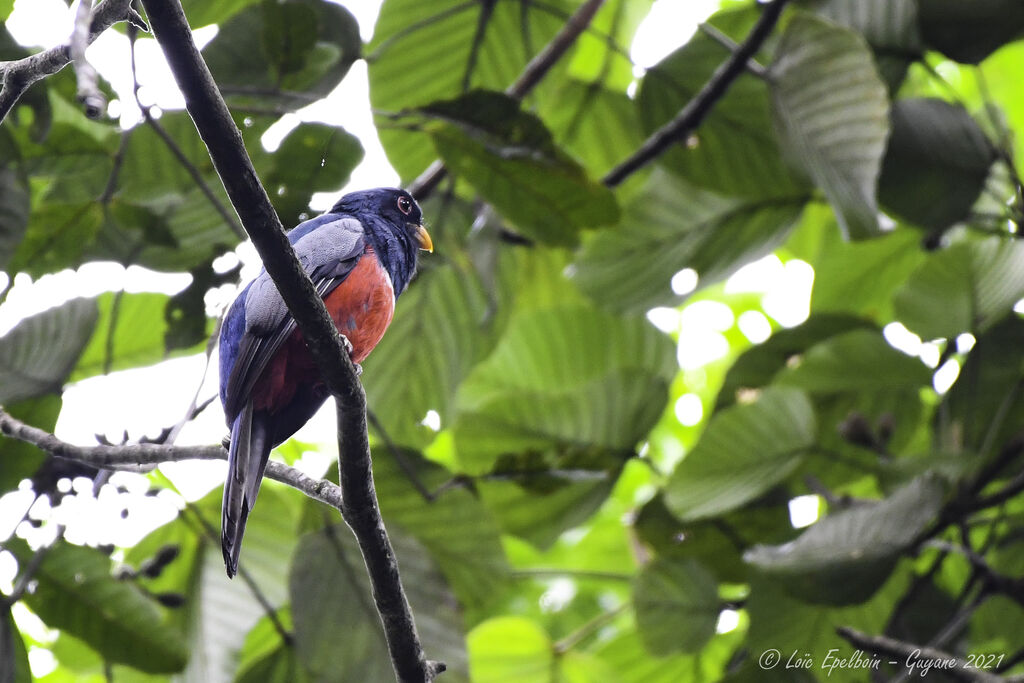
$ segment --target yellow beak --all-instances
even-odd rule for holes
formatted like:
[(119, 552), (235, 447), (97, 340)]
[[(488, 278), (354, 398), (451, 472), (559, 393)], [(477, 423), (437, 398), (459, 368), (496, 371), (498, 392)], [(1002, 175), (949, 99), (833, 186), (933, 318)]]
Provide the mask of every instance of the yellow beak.
[(418, 225), (416, 228), (416, 235), (419, 241), (420, 248), (431, 253), (433, 252), (433, 246), (431, 238), (429, 234), (423, 225)]

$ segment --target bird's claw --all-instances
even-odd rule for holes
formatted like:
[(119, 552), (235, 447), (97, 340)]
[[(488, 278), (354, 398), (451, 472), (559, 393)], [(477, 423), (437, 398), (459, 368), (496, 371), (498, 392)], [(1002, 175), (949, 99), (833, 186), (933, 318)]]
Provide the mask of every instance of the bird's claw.
[(361, 364), (357, 363), (354, 363), (355, 373), (357, 377), (361, 376), (363, 370)]
[(347, 353), (351, 356), (353, 352), (353, 345), (345, 335), (340, 335), (342, 342), (346, 349)]

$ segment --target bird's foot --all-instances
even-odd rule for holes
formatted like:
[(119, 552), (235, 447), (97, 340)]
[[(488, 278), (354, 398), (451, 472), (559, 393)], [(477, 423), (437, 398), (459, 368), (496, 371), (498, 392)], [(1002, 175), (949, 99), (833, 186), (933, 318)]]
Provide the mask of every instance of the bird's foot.
[(353, 345), (344, 334), (340, 335), (342, 342), (346, 349), (347, 353), (351, 356), (353, 352)]
[(355, 372), (357, 376), (357, 377), (361, 376), (363, 370), (361, 364), (357, 363), (354, 363)]

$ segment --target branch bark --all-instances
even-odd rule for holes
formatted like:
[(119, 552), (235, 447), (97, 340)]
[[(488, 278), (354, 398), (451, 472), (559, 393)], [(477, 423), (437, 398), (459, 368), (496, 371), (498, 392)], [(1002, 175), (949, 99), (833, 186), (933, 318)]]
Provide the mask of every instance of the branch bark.
[[(65, 44), (29, 56), (19, 60), (0, 63), (0, 74), (3, 84), (0, 94), (0, 123), (6, 117), (23, 93), (38, 80), (56, 73), (66, 66), (72, 59), (70, 44)], [(131, 0), (104, 0), (92, 13), (87, 44), (91, 44), (99, 35), (116, 23), (129, 21), (147, 30), (146, 25), (130, 7)]]
[(239, 131), (197, 47), (179, 1), (143, 0), (152, 28), (185, 99), (187, 109), (208, 151), (234, 208), (302, 334), (325, 383), (335, 398), (338, 412), (339, 458), (343, 496), (339, 509), (357, 537), (364, 556), (397, 678), (402, 681), (431, 681), (444, 665), (426, 661), (416, 631), (412, 614), (399, 579), (397, 563), (382, 522), (374, 493), (367, 433), (365, 396), (352, 362), (329, 315), (288, 242), (282, 226), (248, 156)]
[(653, 133), (634, 154), (611, 170), (603, 179), (605, 186), (614, 187), (658, 157), (674, 143), (685, 138), (693, 132), (740, 74), (747, 68), (749, 62), (773, 30), (788, 0), (773, 0), (763, 8), (762, 14), (746, 39), (716, 71), (705, 85), (673, 119)]
[[(593, 18), (605, 0), (587, 0), (576, 10), (556, 36), (529, 62), (515, 82), (506, 89), (505, 94), (517, 99), (522, 99), (540, 82), (589, 25)], [(419, 201), (426, 199), (448, 173), (441, 160), (436, 160), (417, 178), (406, 189)]]

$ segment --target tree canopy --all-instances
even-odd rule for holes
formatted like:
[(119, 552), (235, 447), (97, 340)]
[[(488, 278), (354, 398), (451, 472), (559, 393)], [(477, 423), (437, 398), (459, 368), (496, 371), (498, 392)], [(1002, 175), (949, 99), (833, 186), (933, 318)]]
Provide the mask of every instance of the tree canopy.
[[(886, 679), (933, 664), (937, 680), (993, 681), (1024, 674), (1024, 243), (1024, 190), (1016, 162), (1024, 152), (1024, 9), (1019, 0), (727, 0), (684, 44), (646, 71), (635, 68), (628, 51), (651, 0), (385, 0), (368, 44), (345, 6), (322, 0), (181, 0), (191, 27), (219, 27), (202, 52), (282, 225), (308, 218), (313, 193), (341, 191), (365, 153), (359, 139), (336, 125), (302, 122), (271, 152), (260, 141), (272, 124), (331, 93), (360, 59), (367, 63), (372, 114), (388, 160), (422, 205), (435, 245), (362, 372), (377, 494), (425, 654), (448, 668), (437, 680), (488, 682), (864, 681), (876, 667)], [(317, 483), (292, 467), (305, 450), (334, 447), (290, 442), (279, 448), (247, 530), (240, 578), (226, 580), (216, 539), (221, 489), (186, 504), (155, 463), (225, 457), (222, 447), (175, 447), (175, 431), (87, 449), (52, 437), (68, 383), (204, 351), (217, 323), (205, 295), (239, 276), (214, 264), (246, 238), (250, 220), (198, 134), (196, 112), (142, 110), (142, 120), (128, 129), (88, 105), (119, 97), (102, 77), (91, 80), (73, 45), (30, 55), (0, 24), (0, 270), (37, 277), (101, 260), (192, 276), (177, 295), (120, 291), (79, 298), (22, 320), (0, 342), (0, 496), (24, 485), (56, 507), (69, 494), (62, 480), (85, 476), (98, 496), (112, 468), (143, 467), (150, 495), (175, 495), (181, 513), (129, 547), (92, 547), (63, 540), (32, 548), (18, 532), (0, 543), (19, 576), (0, 596), (0, 683), (83, 681), (387, 681), (394, 675), (359, 546), (340, 518), (334, 467)], [(814, 272), (808, 309), (801, 322), (775, 318), (761, 288), (736, 286), (731, 276), (771, 254), (776, 272)], [(143, 4), (103, 0), (91, 28), (127, 32), (132, 46), (151, 39)], [(703, 305), (725, 320), (711, 333), (722, 351), (706, 362), (687, 359), (687, 323)], [(51, 652), (51, 669), (33, 679), (29, 654)], [(3, 21), (15, 3), (0, 0)]]

